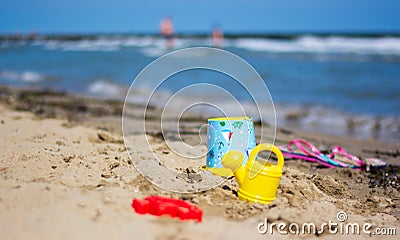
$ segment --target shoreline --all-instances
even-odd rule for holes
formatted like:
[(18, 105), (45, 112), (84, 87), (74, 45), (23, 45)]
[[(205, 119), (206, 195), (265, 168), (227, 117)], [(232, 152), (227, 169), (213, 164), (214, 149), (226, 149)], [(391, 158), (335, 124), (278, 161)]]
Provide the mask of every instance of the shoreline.
[[(285, 146), (291, 139), (300, 137), (308, 140), (318, 147), (330, 148), (340, 144), (350, 153), (364, 157), (381, 157), (391, 165), (390, 171), (365, 172), (348, 169), (324, 169), (310, 163), (293, 160), (286, 161), (276, 200), (270, 205), (249, 204), (241, 201), (236, 196), (238, 186), (234, 179), (229, 179), (219, 186), (205, 192), (186, 194), (168, 192), (151, 184), (139, 174), (125, 150), (121, 130), (122, 102), (41, 90), (20, 89), (0, 86), (0, 150), (3, 154), (0, 158), (0, 230), (2, 238), (11, 239), (39, 238), (46, 239), (63, 236), (71, 239), (88, 238), (108, 239), (115, 238), (130, 239), (134, 236), (148, 237), (152, 239), (185, 238), (203, 239), (207, 238), (238, 239), (246, 237), (266, 238), (257, 232), (257, 224), (267, 219), (272, 222), (298, 223), (313, 222), (317, 224), (336, 219), (338, 211), (346, 211), (350, 222), (370, 223), (376, 226), (399, 227), (400, 211), (399, 177), (395, 180), (388, 177), (399, 176), (400, 166), (399, 146), (395, 144), (327, 135), (282, 128), (277, 128), (276, 144)], [(166, 217), (159, 218), (149, 215), (138, 215), (129, 207), (133, 198), (143, 198), (150, 195), (160, 195), (183, 199), (203, 208), (203, 223), (182, 222)], [(163, 155), (166, 162), (174, 157), (161, 138), (157, 125), (160, 116), (156, 108), (150, 108), (149, 130), (148, 137), (157, 147), (154, 153)], [(192, 127), (200, 125), (207, 119), (183, 118), (183, 126)], [(141, 152), (139, 144), (137, 157), (152, 158), (153, 154)], [(334, 238), (335, 234), (323, 233), (322, 238)], [(140, 112), (132, 112), (134, 118), (141, 120)], [(396, 181), (397, 187), (387, 185), (389, 181)], [(188, 139), (197, 138), (196, 134), (188, 134)], [(370, 238), (364, 234), (360, 238)]]
[[(336, 107), (321, 105), (280, 103), (276, 103), (276, 116), (279, 123), (278, 128), (290, 131), (303, 132), (307, 134), (323, 135), (348, 138), (364, 141), (369, 141), (387, 143), (393, 146), (400, 146), (400, 132), (392, 130), (400, 126), (399, 118), (395, 115), (370, 114), (344, 111)], [(42, 114), (47, 117), (55, 117), (53, 112), (62, 110), (71, 117), (75, 114), (87, 114), (95, 116), (122, 114), (122, 107), (124, 99), (120, 96), (125, 96), (129, 87), (118, 86), (118, 92), (110, 95), (97, 93), (84, 93), (55, 90), (50, 88), (36, 88), (12, 86), (0, 85), (0, 89), (3, 93), (3, 98), (7, 98), (9, 95), (17, 98), (16, 107), (20, 110), (28, 110), (37, 109)], [(205, 122), (212, 112), (210, 108), (210, 112), (197, 112), (194, 117)], [(244, 105), (248, 105), (248, 111), (255, 114), (254, 107), (248, 102), (244, 102)], [(106, 102), (108, 110), (99, 108), (102, 101)], [(160, 107), (159, 103), (155, 101), (150, 103), (151, 107), (158, 108)], [(134, 101), (130, 104), (144, 107), (144, 103)], [(85, 107), (79, 101), (80, 98), (88, 100)], [(163, 100), (169, 93), (167, 91), (161, 93)], [(101, 87), (106, 89), (115, 85), (102, 85)], [(55, 105), (60, 104), (59, 108), (47, 106), (50, 104)], [(61, 101), (62, 97), (66, 97), (66, 101)], [(268, 115), (263, 117), (270, 120)], [(34, 103), (26, 100), (32, 99)], [(184, 97), (180, 101), (185, 102)], [(330, 120), (335, 117), (335, 121)], [(72, 103), (76, 101), (75, 105)], [(271, 123), (266, 122), (267, 125)]]

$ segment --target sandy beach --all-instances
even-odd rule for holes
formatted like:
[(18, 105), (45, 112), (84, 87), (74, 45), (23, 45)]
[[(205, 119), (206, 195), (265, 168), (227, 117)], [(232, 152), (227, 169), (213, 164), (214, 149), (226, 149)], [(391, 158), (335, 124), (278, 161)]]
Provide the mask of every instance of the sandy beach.
[[(308, 140), (319, 147), (328, 149), (339, 144), (352, 154), (363, 157), (380, 157), (390, 164), (389, 168), (374, 172), (368, 172), (346, 169), (332, 169), (318, 168), (316, 164), (294, 160), (286, 160), (276, 199), (270, 205), (250, 204), (240, 201), (237, 197), (238, 186), (234, 178), (230, 178), (217, 187), (200, 193), (184, 194), (170, 192), (154, 186), (138, 173), (127, 153), (121, 131), (122, 102), (114, 100), (104, 100), (42, 90), (38, 91), (0, 87), (0, 239), (245, 239), (265, 239), (269, 234), (261, 235), (256, 227), (267, 218), (269, 223), (301, 223), (311, 222), (319, 224), (335, 219), (338, 212), (343, 211), (348, 215), (347, 221), (360, 224), (369, 223), (376, 227), (393, 227), (400, 231), (400, 187), (399, 180), (400, 146), (390, 143), (333, 136), (279, 128), (277, 132), (276, 144), (285, 145), (292, 139), (300, 137)], [(183, 222), (170, 218), (136, 214), (131, 207), (132, 198), (143, 198), (152, 194), (183, 199), (203, 209), (203, 223)], [(157, 154), (168, 161), (173, 154), (159, 137), (156, 127), (149, 130), (148, 138), (159, 146)], [(330, 238), (345, 237), (346, 235), (331, 234), (327, 231), (319, 236), (299, 235), (300, 238)], [(182, 123), (191, 126), (204, 124), (206, 119), (196, 118)], [(157, 126), (159, 119), (156, 110), (148, 109), (154, 112), (154, 117), (149, 120), (149, 126)], [(152, 158), (153, 154), (138, 152), (143, 158)], [(361, 234), (353, 237), (370, 239), (369, 235)], [(286, 237), (275, 232), (275, 237)], [(377, 236), (390, 239), (394, 236)]]

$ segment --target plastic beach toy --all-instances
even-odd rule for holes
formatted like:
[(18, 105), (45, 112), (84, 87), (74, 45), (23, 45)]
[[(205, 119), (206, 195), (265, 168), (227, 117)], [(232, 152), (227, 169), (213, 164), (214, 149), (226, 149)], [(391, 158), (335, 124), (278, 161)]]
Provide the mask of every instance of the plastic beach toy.
[(202, 211), (201, 209), (182, 200), (164, 197), (158, 196), (150, 196), (142, 200), (134, 198), (132, 204), (132, 206), (136, 213), (141, 214), (149, 214), (157, 216), (167, 215), (178, 218), (182, 220), (195, 220), (201, 223), (202, 219)]
[[(332, 150), (330, 154), (323, 154), (320, 150), (310, 143), (303, 139), (295, 139), (290, 141), (286, 150), (284, 147), (280, 147), (281, 151), (286, 158), (298, 159), (318, 163), (326, 167), (331, 168), (339, 167), (342, 168), (350, 168), (369, 171), (372, 168), (376, 168), (385, 167), (387, 164), (383, 160), (374, 158), (368, 158), (362, 159), (345, 151), (341, 146), (335, 146)], [(293, 150), (293, 146), (297, 146), (298, 151)]]
[[(258, 144), (250, 154), (249, 159), (245, 166), (241, 164), (244, 159), (244, 156), (242, 152), (235, 150), (231, 150), (225, 154), (222, 160), (222, 164), (233, 171), (236, 179), (239, 185), (238, 195), (239, 199), (253, 203), (256, 202), (264, 204), (268, 204), (275, 200), (278, 187), (284, 164), (284, 157), (278, 147), (270, 144)], [(271, 151), (278, 157), (278, 164), (272, 164), (266, 161), (259, 160), (255, 160), (260, 151)]]
[(253, 122), (250, 117), (244, 116), (246, 117), (220, 117), (208, 119), (208, 150), (206, 164), (207, 170), (216, 175), (223, 176), (229, 176), (234, 174), (228, 169), (224, 168), (221, 161), (225, 153), (231, 150), (236, 150), (242, 152), (244, 156), (243, 166), (246, 164), (249, 154), (256, 145)]
[(327, 156), (333, 159), (337, 159), (343, 162), (345, 162), (356, 163), (357, 169), (361, 169), (363, 170), (370, 171), (372, 167), (373, 168), (379, 168), (387, 166), (386, 162), (380, 159), (374, 158), (369, 158), (361, 159), (358, 157), (347, 152), (340, 146), (336, 146), (332, 149), (332, 153)]
[(316, 147), (310, 143), (303, 139), (295, 139), (291, 141), (290, 141), (287, 148), (288, 152), (283, 151), (284, 156), (290, 156), (290, 151), (292, 151), (292, 146), (294, 145), (295, 146), (309, 158), (304, 160), (312, 161), (313, 162), (317, 162), (324, 166), (329, 168), (340, 167), (354, 167), (354, 165), (349, 165), (345, 163), (338, 161), (335, 160), (324, 154)]

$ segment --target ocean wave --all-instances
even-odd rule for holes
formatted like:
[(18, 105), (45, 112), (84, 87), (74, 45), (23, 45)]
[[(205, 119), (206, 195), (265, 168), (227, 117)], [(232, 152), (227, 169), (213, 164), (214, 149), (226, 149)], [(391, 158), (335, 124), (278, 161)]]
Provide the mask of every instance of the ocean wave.
[(339, 37), (323, 37), (306, 36), (291, 40), (256, 39), (249, 38), (245, 39), (239, 39), (234, 42), (234, 46), (253, 51), (280, 53), (314, 53), (337, 54), (342, 54), (346, 53), (353, 54), (366, 54), (389, 55), (400, 55), (400, 38), (391, 37), (373, 38), (361, 38)]
[[(308, 35), (289, 39), (274, 39), (266, 37), (262, 38), (251, 38), (225, 39), (224, 43), (224, 47), (245, 49), (251, 51), (277, 53), (295, 53), (318, 54), (341, 54), (374, 55), (400, 56), (400, 37), (354, 37), (338, 36), (324, 37)], [(45, 40), (36, 40), (30, 43), (33, 47), (40, 45), (49, 50), (78, 51), (118, 51), (127, 47), (134, 47), (138, 48), (147, 56), (152, 57), (159, 56), (165, 52), (165, 40), (156, 36), (98, 36), (93, 39), (69, 40), (61, 40), (57, 39)], [(176, 38), (174, 41), (174, 49), (179, 49), (187, 47), (202, 46), (213, 46), (211, 39), (206, 37), (201, 38)]]
[(115, 51), (119, 50), (121, 42), (117, 40), (106, 40), (100, 39), (98, 40), (92, 40), (70, 41), (61, 41), (53, 40), (49, 41), (44, 44), (45, 49), (50, 50), (76, 51)]
[(87, 39), (77, 41), (57, 40), (51, 40), (32, 43), (38, 45), (44, 45), (45, 49), (50, 50), (76, 51), (103, 51), (107, 52), (112, 51), (117, 51), (124, 47), (144, 47), (152, 45), (154, 43), (154, 39), (149, 37), (143, 37), (109, 38), (102, 37), (91, 40)]
[[(35, 46), (39, 45), (43, 45), (45, 49), (50, 50), (75, 51), (103, 51), (107, 52), (114, 51), (118, 51), (123, 48), (132, 47), (140, 48), (144, 54), (152, 57), (155, 56), (159, 56), (165, 52), (165, 43), (164, 39), (159, 38), (155, 37), (123, 37), (105, 38), (99, 37), (101, 38), (91, 39), (93, 40), (87, 39), (76, 41), (57, 40), (41, 41), (37, 41), (31, 44)], [(204, 45), (204, 41), (184, 39), (175, 39), (174, 44), (174, 48), (177, 49), (183, 48), (189, 46), (195, 46), (199, 44)]]
[(166, 48), (166, 43), (164, 39), (154, 39), (153, 41), (150, 45), (142, 47), (140, 50), (141, 53), (148, 57), (159, 57), (171, 51), (180, 49), (188, 47), (209, 46), (209, 42), (205, 39), (182, 39), (176, 38), (178, 39), (174, 39), (174, 41), (172, 49)]
[(165, 41), (163, 38), (155, 37), (101, 37), (94, 39), (84, 39), (75, 41), (69, 40), (47, 40), (49, 41), (38, 40), (31, 43), (32, 46), (42, 46), (47, 50), (76, 51), (99, 51), (108, 52), (119, 51), (123, 49), (132, 47), (137, 48), (146, 56), (151, 57), (158, 57), (172, 50), (182, 49), (186, 47), (203, 46), (212, 46), (212, 42), (207, 38), (178, 38), (174, 39), (173, 49), (166, 49), (165, 45)]
[(126, 86), (112, 82), (113, 81), (102, 79), (98, 79), (90, 84), (87, 88), (88, 93), (105, 98), (116, 98), (120, 99), (125, 97), (127, 89), (128, 89)]
[(55, 76), (42, 74), (37, 72), (31, 71), (27, 71), (19, 72), (8, 70), (0, 70), (0, 78), (2, 78), (8, 81), (18, 82), (29, 83), (36, 83), (41, 82), (47, 80), (54, 80), (58, 78)]

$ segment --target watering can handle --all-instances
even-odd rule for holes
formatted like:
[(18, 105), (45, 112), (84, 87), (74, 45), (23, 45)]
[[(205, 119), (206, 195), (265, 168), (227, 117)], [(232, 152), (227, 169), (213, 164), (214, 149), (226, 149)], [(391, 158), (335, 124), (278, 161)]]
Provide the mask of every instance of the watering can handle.
[(249, 160), (247, 164), (251, 164), (252, 165), (254, 161), (257, 154), (262, 151), (270, 151), (276, 155), (278, 159), (278, 161), (277, 165), (281, 168), (283, 168), (284, 162), (284, 157), (280, 149), (274, 145), (265, 143), (264, 143), (257, 145), (251, 152), (249, 158)]

